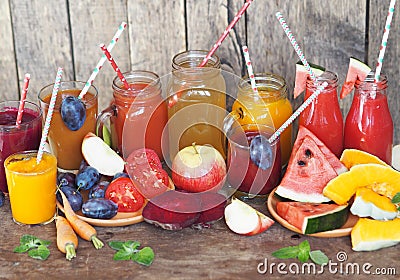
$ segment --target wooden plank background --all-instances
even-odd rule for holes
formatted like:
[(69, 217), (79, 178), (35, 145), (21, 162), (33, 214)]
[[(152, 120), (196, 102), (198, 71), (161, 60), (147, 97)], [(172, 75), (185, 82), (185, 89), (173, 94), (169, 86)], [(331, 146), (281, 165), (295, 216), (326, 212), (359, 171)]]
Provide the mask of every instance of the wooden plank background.
[[(98, 45), (103, 42), (107, 45), (121, 22), (126, 21), (128, 26), (112, 53), (121, 70), (140, 69), (151, 70), (163, 77), (169, 73), (173, 55), (186, 49), (210, 49), (243, 4), (244, 0), (162, 0), (155, 1), (137, 0), (82, 0), (78, 1), (56, 0), (10, 0), (0, 2), (0, 90), (1, 100), (18, 99), (25, 73), (31, 73), (29, 100), (37, 101), (37, 94), (41, 87), (54, 81), (57, 67), (64, 67), (63, 80), (74, 79), (86, 81), (101, 55)], [(332, 0), (328, 1), (310, 0), (255, 0), (227, 38), (217, 52), (223, 64), (223, 69), (241, 77), (246, 71), (240, 46), (248, 44), (255, 72), (271, 72), (282, 75), (286, 79), (291, 95), (294, 85), (295, 63), (299, 60), (275, 17), (276, 11), (281, 11), (309, 61), (321, 65), (338, 74), (340, 85), (344, 80), (350, 56), (356, 57), (374, 67), (378, 53), (390, 0)], [(400, 15), (396, 10), (382, 71), (389, 77), (389, 105), (395, 125), (395, 144), (400, 143), (400, 101), (398, 97), (399, 79), (400, 51), (398, 47), (400, 40), (398, 25)], [(94, 82), (99, 91), (100, 108), (106, 107), (112, 97), (111, 84), (115, 74), (107, 63)], [(340, 101), (344, 116), (348, 112), (352, 96)], [(302, 100), (295, 100), (290, 96), (294, 106), (298, 106)], [(237, 85), (229, 85), (232, 89)]]

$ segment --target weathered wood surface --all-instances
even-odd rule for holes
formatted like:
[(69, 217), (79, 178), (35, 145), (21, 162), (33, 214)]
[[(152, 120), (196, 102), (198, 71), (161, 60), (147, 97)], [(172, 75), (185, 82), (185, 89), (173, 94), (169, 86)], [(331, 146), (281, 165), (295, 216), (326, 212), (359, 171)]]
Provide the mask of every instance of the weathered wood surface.
[[(155, 258), (151, 267), (144, 267), (130, 261), (113, 261), (112, 257), (115, 251), (106, 245), (100, 250), (96, 250), (91, 243), (80, 240), (77, 256), (71, 261), (67, 261), (64, 254), (58, 251), (56, 245), (56, 231), (54, 223), (38, 227), (20, 226), (12, 222), (9, 199), (0, 210), (0, 215), (2, 222), (2, 229), (0, 233), (0, 279), (278, 279), (282, 277), (311, 278), (322, 277), (326, 279), (343, 279), (354, 276), (355, 279), (395, 279), (400, 272), (400, 258), (398, 246), (372, 252), (356, 252), (352, 251), (349, 237), (331, 238), (300, 237), (276, 223), (267, 231), (259, 235), (248, 237), (235, 234), (229, 230), (223, 221), (216, 222), (211, 229), (195, 230), (189, 228), (174, 232), (161, 229), (143, 222), (138, 224), (121, 227), (96, 227), (100, 239), (104, 242), (134, 240), (138, 241), (144, 246), (151, 246), (155, 252)], [(272, 257), (271, 253), (279, 248), (296, 245), (305, 240), (309, 240), (312, 250), (321, 250), (330, 258), (331, 266), (324, 267), (323, 274), (320, 266), (308, 273), (308, 267), (301, 273), (302, 264), (294, 260), (280, 260)], [(13, 249), (19, 244), (19, 238), (24, 234), (30, 234), (51, 241), (49, 258), (45, 261), (31, 259), (25, 254), (13, 253)], [(268, 270), (263, 274), (258, 272), (257, 266), (268, 259)], [(261, 212), (268, 213), (265, 204), (255, 205)], [(279, 268), (287, 274), (279, 273), (276, 266), (282, 262), (287, 266)], [(338, 253), (348, 258), (338, 261)], [(379, 272), (386, 271), (386, 275), (373, 275)], [(297, 266), (301, 269), (299, 273), (294, 272)]]
[[(98, 45), (103, 42), (107, 44), (122, 21), (126, 21), (128, 26), (112, 53), (122, 71), (133, 69), (144, 69), (153, 71), (162, 77), (169, 73), (173, 55), (187, 49), (210, 49), (242, 5), (245, 0), (192, 0), (134, 1), (116, 0), (76, 1), (56, 0), (50, 2), (46, 0), (12, 0), (0, 2), (0, 50), (2, 54), (0, 61), (1, 99), (18, 99), (24, 74), (28, 72), (32, 74), (29, 99), (36, 101), (37, 91), (46, 84), (52, 83), (58, 66), (64, 67), (64, 79), (87, 80), (101, 55)], [(223, 64), (223, 69), (242, 77), (246, 72), (241, 46), (248, 44), (255, 72), (272, 72), (282, 75), (288, 82), (290, 94), (294, 86), (295, 62), (299, 60), (275, 17), (277, 10), (282, 12), (309, 61), (322, 65), (339, 75), (339, 84), (343, 83), (350, 55), (363, 60), (373, 67), (377, 58), (389, 1), (367, 0), (339, 0), (329, 1), (307, 0), (256, 0), (250, 6), (247, 12), (217, 51)], [(397, 29), (399, 14), (396, 10), (382, 71), (389, 76), (390, 108), (395, 124), (400, 123), (400, 99), (396, 97), (399, 86), (399, 50), (400, 34)], [(111, 83), (116, 74), (107, 63), (94, 82), (99, 90), (100, 108), (104, 108), (112, 98)], [(340, 102), (344, 115), (347, 114), (352, 98), (351, 95)], [(395, 143), (400, 143), (400, 129), (397, 124), (395, 131)], [(302, 102), (290, 97), (295, 108)], [(237, 85), (227, 85), (232, 89)]]

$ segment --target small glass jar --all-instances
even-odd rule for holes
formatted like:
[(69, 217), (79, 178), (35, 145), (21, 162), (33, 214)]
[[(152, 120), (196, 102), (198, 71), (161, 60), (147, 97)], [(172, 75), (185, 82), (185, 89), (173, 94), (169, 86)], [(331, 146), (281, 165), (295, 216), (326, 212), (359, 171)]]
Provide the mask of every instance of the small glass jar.
[(225, 159), (226, 156), (226, 141), (222, 129), (223, 120), (226, 114), (226, 88), (225, 81), (221, 74), (219, 58), (215, 55), (212, 56), (204, 67), (198, 67), (208, 52), (201, 50), (189, 50), (178, 54), (173, 57), (172, 64), (172, 74), (167, 88), (168, 104), (169, 158), (172, 161), (179, 150), (195, 143), (201, 145), (211, 145), (219, 151)]
[(323, 82), (327, 82), (328, 84), (306, 109), (300, 114), (299, 124), (307, 128), (314, 134), (340, 159), (343, 149), (343, 119), (338, 100), (338, 91), (337, 93), (338, 81), (337, 74), (326, 70), (321, 76), (317, 77), (315, 82), (308, 76), (306, 84), (305, 100), (311, 96)]
[(344, 148), (358, 149), (373, 154), (390, 165), (392, 160), (393, 130), (393, 122), (387, 100), (387, 78), (384, 74), (376, 84), (374, 81), (374, 73), (371, 72), (362, 83), (358, 78), (355, 84), (355, 90), (351, 106), (346, 118), (344, 137)]
[[(287, 97), (287, 85), (285, 79), (278, 75), (270, 73), (255, 73), (255, 79), (258, 93), (254, 92), (251, 86), (250, 79), (246, 76), (239, 82), (237, 98), (233, 105), (231, 114), (241, 125), (250, 124), (264, 124), (277, 129), (290, 117), (293, 112), (291, 104)], [(281, 160), (282, 166), (285, 166), (289, 160), (292, 148), (292, 124), (280, 135)]]

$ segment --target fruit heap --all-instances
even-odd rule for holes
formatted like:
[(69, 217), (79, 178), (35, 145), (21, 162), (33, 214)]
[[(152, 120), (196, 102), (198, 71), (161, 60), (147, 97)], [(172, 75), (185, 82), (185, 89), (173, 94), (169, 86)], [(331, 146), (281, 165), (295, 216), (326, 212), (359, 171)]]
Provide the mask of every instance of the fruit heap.
[(400, 173), (373, 155), (357, 150), (345, 150), (341, 156), (341, 160), (351, 170), (338, 176), (329, 182), (323, 191), (324, 195), (341, 205), (346, 204), (354, 197), (354, 201), (350, 209), (353, 214), (359, 216), (360, 218), (352, 229), (351, 236), (353, 250), (358, 251), (371, 251), (386, 247), (392, 246), (400, 242), (400, 218), (398, 218), (398, 210), (392, 200), (400, 191)]

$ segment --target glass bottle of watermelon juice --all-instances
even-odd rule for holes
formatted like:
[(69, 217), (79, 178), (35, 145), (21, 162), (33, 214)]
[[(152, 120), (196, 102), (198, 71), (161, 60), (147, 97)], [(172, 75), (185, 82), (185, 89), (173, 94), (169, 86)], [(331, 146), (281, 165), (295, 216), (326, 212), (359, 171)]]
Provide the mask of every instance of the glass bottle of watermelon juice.
[(338, 91), (337, 93), (338, 81), (337, 74), (326, 70), (321, 76), (317, 77), (316, 82), (314, 82), (309, 75), (306, 84), (306, 90), (304, 100), (311, 96), (323, 82), (327, 82), (328, 84), (325, 88), (311, 104), (300, 114), (299, 123), (308, 129), (318, 137), (339, 159), (343, 150), (343, 119), (338, 100)]
[(393, 121), (389, 109), (387, 99), (387, 77), (381, 74), (381, 78), (376, 84), (374, 81), (374, 75), (371, 71), (363, 83), (358, 78), (355, 84), (355, 90), (351, 107), (346, 118), (344, 133), (344, 147), (362, 150), (372, 154), (391, 165), (392, 157), (393, 131)]
[[(293, 111), (291, 104), (287, 97), (287, 87), (285, 79), (279, 75), (268, 73), (256, 73), (255, 77), (258, 93), (254, 93), (251, 86), (250, 79), (246, 77), (239, 81), (237, 99), (233, 104), (231, 114), (241, 125), (252, 124), (262, 124), (267, 125), (276, 129), (280, 127), (291, 115)], [(292, 124), (280, 135), (281, 162), (282, 166), (286, 165), (290, 156), (292, 148)]]

